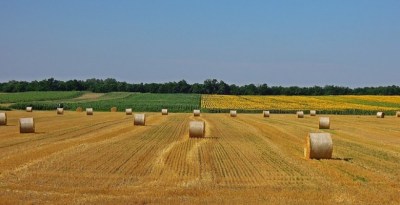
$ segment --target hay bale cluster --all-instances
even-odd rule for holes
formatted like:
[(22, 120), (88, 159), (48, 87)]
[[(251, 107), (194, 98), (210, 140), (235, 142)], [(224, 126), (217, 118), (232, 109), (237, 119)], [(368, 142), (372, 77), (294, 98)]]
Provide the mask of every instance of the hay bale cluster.
[(146, 126), (145, 125), (145, 114), (134, 114), (134, 125)]
[(310, 133), (306, 138), (306, 144), (304, 150), (304, 155), (306, 159), (332, 159), (333, 145), (332, 139), (330, 133)]
[(319, 129), (330, 129), (330, 118), (328, 117), (320, 117), (319, 120)]
[(34, 133), (35, 131), (35, 127), (34, 118), (21, 118), (20, 117), (19, 122), (20, 133)]
[(195, 117), (198, 116), (200, 116), (200, 110), (193, 110), (193, 113)]
[(205, 137), (205, 122), (203, 121), (191, 121), (189, 124), (189, 137), (192, 138), (201, 138)]
[(7, 125), (7, 114), (5, 113), (0, 113), (0, 125)]
[(270, 117), (270, 111), (263, 111), (263, 117)]
[(237, 117), (237, 111), (235, 110), (230, 110), (230, 116), (233, 117)]
[(297, 118), (304, 118), (304, 112), (302, 111), (297, 111), (296, 116), (297, 114)]
[(162, 109), (161, 112), (162, 115), (168, 115), (168, 109)]

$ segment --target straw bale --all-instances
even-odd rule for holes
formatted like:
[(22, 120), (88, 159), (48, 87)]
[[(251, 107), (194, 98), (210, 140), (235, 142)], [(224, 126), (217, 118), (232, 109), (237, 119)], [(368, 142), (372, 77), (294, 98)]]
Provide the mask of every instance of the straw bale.
[(306, 138), (306, 145), (304, 149), (304, 154), (306, 159), (332, 159), (333, 145), (332, 139), (330, 133), (309, 133), (309, 134)]
[(19, 122), (20, 133), (34, 133), (35, 131), (35, 127), (34, 118), (21, 118), (20, 117)]
[(0, 113), (0, 125), (7, 125), (7, 114), (5, 113)]
[(134, 125), (138, 125), (145, 126), (145, 114), (134, 114)]
[(330, 129), (330, 118), (328, 117), (320, 117), (319, 120), (319, 129)]
[(189, 124), (189, 137), (192, 138), (203, 138), (205, 135), (205, 122), (203, 121), (191, 121)]

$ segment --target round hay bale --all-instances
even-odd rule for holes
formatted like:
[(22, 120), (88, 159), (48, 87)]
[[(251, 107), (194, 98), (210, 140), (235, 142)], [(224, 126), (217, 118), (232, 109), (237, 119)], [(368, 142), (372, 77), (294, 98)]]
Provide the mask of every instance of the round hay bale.
[(127, 115), (132, 115), (132, 108), (129, 108), (125, 109), (126, 116)]
[(205, 137), (205, 122), (203, 121), (191, 121), (189, 124), (189, 137), (192, 138), (201, 138)]
[(57, 108), (57, 114), (59, 115), (63, 115), (64, 111), (64, 109), (62, 108)]
[(162, 109), (161, 111), (162, 115), (168, 115), (168, 109)]
[(35, 126), (34, 119), (32, 118), (20, 118), (19, 121), (20, 133), (34, 133), (35, 131)]
[(26, 111), (28, 112), (32, 112), (33, 110), (33, 108), (31, 107), (26, 107)]
[(76, 112), (83, 112), (83, 108), (81, 107), (77, 107)]
[(138, 125), (145, 126), (145, 114), (134, 114), (134, 125)]
[(332, 139), (330, 133), (310, 133), (306, 138), (306, 145), (304, 149), (304, 155), (306, 159), (332, 159), (333, 145)]
[(316, 116), (317, 112), (316, 110), (310, 110), (310, 116)]
[(193, 110), (194, 117), (195, 116), (200, 116), (200, 110)]
[(320, 117), (319, 120), (319, 129), (330, 129), (330, 121), (329, 117)]
[(270, 117), (270, 111), (263, 111), (263, 117)]
[(117, 112), (117, 107), (113, 107), (109, 110), (112, 112)]
[(5, 113), (0, 113), (0, 125), (7, 125), (7, 114)]
[(385, 117), (385, 113), (383, 112), (377, 112), (377, 118), (384, 118)]
[(93, 115), (93, 108), (86, 108), (86, 115)]
[(396, 117), (400, 117), (400, 111), (397, 111), (396, 113)]
[(302, 111), (297, 111), (296, 116), (297, 114), (297, 118), (304, 118), (304, 112)]
[(235, 110), (230, 110), (230, 116), (233, 117), (237, 117), (237, 111)]

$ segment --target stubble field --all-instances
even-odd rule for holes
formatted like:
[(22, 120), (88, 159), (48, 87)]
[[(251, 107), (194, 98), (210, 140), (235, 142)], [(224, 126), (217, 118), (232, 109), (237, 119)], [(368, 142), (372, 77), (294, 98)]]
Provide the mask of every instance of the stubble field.
[[(132, 116), (127, 116), (123, 113), (95, 112), (93, 116), (87, 116), (83, 113), (67, 111), (62, 115), (58, 115), (53, 111), (36, 111), (29, 113), (22, 111), (8, 111), (8, 126), (0, 126), (0, 204), (33, 203), (68, 204), (119, 204), (136, 204), (157, 203), (190, 204), (208, 203), (213, 204), (253, 204), (257, 203), (278, 204), (330, 204), (334, 203), (351, 204), (400, 204), (400, 119), (390, 115), (382, 119), (371, 116), (351, 116), (331, 115), (331, 130), (323, 130), (332, 134), (334, 150), (332, 160), (305, 160), (303, 156), (303, 148), (308, 132), (321, 132), (318, 128), (318, 117), (307, 116), (303, 119), (299, 119), (293, 114), (272, 114), (270, 118), (263, 118), (261, 114), (239, 114), (235, 119), (226, 114), (213, 114), (207, 113), (195, 118), (189, 113), (171, 113), (165, 117), (158, 113), (147, 113), (146, 126), (134, 126)], [(206, 138), (188, 138), (188, 125), (191, 120), (204, 120), (206, 124)], [(36, 121), (36, 134), (18, 134), (18, 118), (33, 116)]]

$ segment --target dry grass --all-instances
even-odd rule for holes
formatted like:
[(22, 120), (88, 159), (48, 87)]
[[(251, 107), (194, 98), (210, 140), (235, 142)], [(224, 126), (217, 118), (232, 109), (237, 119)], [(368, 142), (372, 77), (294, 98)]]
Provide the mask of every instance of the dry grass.
[(90, 100), (97, 99), (106, 94), (103, 93), (86, 93), (76, 98), (73, 99), (77, 100)]
[[(158, 113), (149, 113), (146, 120), (147, 126), (132, 126), (132, 117), (121, 113), (98, 112), (90, 118), (76, 112), (66, 111), (62, 117), (56, 115), (54, 111), (46, 112), (37, 111), (30, 113), (23, 111), (12, 111), (8, 113), (8, 126), (0, 127), (0, 204), (18, 204), (22, 203), (37, 204), (149, 204), (309, 204), (400, 204), (400, 182), (400, 131), (398, 118), (391, 116), (379, 120), (374, 116), (328, 116), (335, 122), (327, 132), (331, 133), (334, 146), (332, 160), (305, 160), (303, 156), (304, 137), (311, 132), (318, 132), (316, 125), (318, 119), (306, 116), (301, 121), (290, 115), (275, 115), (271, 118), (264, 118), (258, 114), (241, 114), (239, 118), (231, 118), (226, 114), (205, 114), (195, 119), (207, 121), (207, 136), (203, 138), (188, 138), (188, 123), (194, 119), (193, 114), (170, 114), (167, 119)], [(22, 117), (35, 117), (38, 132), (34, 134), (18, 134), (18, 119)]]

